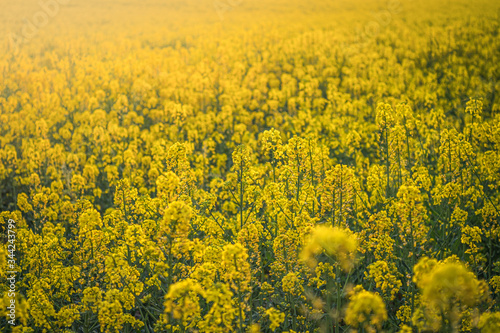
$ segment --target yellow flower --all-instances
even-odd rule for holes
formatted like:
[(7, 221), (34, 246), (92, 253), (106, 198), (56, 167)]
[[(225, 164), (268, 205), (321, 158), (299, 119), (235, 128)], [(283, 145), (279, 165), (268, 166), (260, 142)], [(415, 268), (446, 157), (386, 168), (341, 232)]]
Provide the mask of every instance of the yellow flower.
[(170, 286), (168, 293), (165, 295), (164, 310), (164, 323), (172, 323), (172, 319), (178, 320), (183, 326), (187, 328), (196, 326), (198, 321), (201, 319), (201, 309), (199, 296), (205, 295), (204, 291), (196, 281), (191, 279), (185, 279)]
[(498, 276), (494, 276), (490, 279), (489, 283), (492, 287), (495, 293), (500, 294), (500, 275), (496, 275)]
[[(412, 317), (413, 324), (423, 329), (439, 330), (444, 322), (448, 322), (451, 327), (458, 328), (462, 319), (467, 319), (471, 314), (470, 310), (482, 301), (488, 299), (488, 289), (485, 281), (478, 281), (474, 274), (470, 271), (454, 257), (450, 257), (443, 261), (439, 262), (433, 259), (423, 258), (415, 265), (414, 281), (421, 290), (422, 294), (420, 307), (414, 313)], [(467, 324), (466, 320), (461, 324)]]
[(314, 267), (317, 263), (315, 257), (323, 252), (334, 257), (341, 266), (343, 270), (348, 271), (354, 266), (354, 261), (358, 243), (356, 237), (349, 230), (336, 227), (317, 226), (313, 231), (306, 246), (302, 249), (301, 257), (310, 267)]
[(97, 287), (91, 287), (84, 289), (83, 294), (82, 303), (85, 309), (90, 309), (93, 311), (97, 311), (99, 305), (102, 301), (102, 291)]
[(253, 324), (249, 326), (247, 332), (250, 333), (259, 333), (261, 332), (260, 327), (260, 325), (258, 324)]
[(418, 287), (423, 288), (425, 285), (425, 279), (426, 277), (438, 263), (439, 262), (435, 259), (431, 259), (427, 257), (424, 257), (419, 260), (419, 262), (414, 266), (413, 271), (414, 271), (413, 282), (417, 284)]
[(283, 291), (284, 291), (292, 295), (300, 295), (303, 290), (303, 288), (300, 280), (296, 272), (289, 272), (282, 280), (282, 285)]
[(362, 290), (352, 295), (346, 311), (345, 319), (346, 323), (356, 328), (361, 327), (370, 332), (374, 332), (381, 329), (383, 322), (387, 320), (387, 313), (385, 305), (381, 297), (377, 294), (369, 291)]
[(32, 211), (33, 209), (32, 205), (28, 203), (28, 198), (26, 194), (24, 193), (20, 193), (17, 198), (17, 205), (21, 211), (22, 211), (26, 213)]
[(457, 300), (466, 305), (471, 306), (475, 305), (479, 296), (479, 283), (472, 272), (468, 271), (462, 264), (456, 263), (440, 264), (432, 270), (425, 279), (425, 284), (423, 285), (422, 296), (428, 301), (442, 309), (444, 311), (449, 310), (449, 303)]
[(480, 318), (478, 327), (480, 328), (482, 333), (496, 333), (500, 332), (500, 312), (487, 312), (482, 314)]
[(72, 305), (67, 305), (69, 306), (64, 306), (56, 315), (57, 320), (57, 324), (61, 327), (68, 327), (72, 325), (74, 321), (79, 319), (80, 318), (80, 314), (78, 306)]
[(180, 181), (179, 177), (171, 171), (168, 171), (165, 176), (161, 175), (157, 177), (156, 184), (157, 192), (159, 197), (168, 199), (178, 195), (178, 188)]
[(382, 290), (384, 294), (388, 294), (387, 299), (394, 300), (396, 294), (402, 286), (402, 282), (396, 277), (397, 270), (394, 265), (388, 265), (386, 261), (376, 261), (368, 266), (368, 273), (365, 273), (366, 276), (374, 280), (376, 284), (376, 287)]
[(190, 222), (192, 214), (192, 210), (187, 204), (182, 201), (174, 201), (169, 205), (164, 214), (163, 218), (160, 223), (160, 234), (165, 235), (170, 239), (175, 239), (179, 241), (186, 240), (190, 230)]
[(465, 112), (470, 114), (474, 116), (480, 115), (482, 111), (483, 105), (482, 101), (477, 99), (471, 99), (466, 103), (466, 107)]
[(265, 311), (266, 314), (269, 318), (271, 322), (270, 327), (270, 329), (274, 331), (277, 328), (282, 324), (285, 318), (285, 314), (281, 312), (273, 307)]
[(102, 301), (99, 305), (99, 312), (98, 316), (102, 329), (106, 331), (120, 332), (125, 324), (130, 324), (137, 329), (145, 325), (144, 323), (136, 319), (130, 314), (125, 312), (124, 310), (130, 310), (130, 308), (125, 306), (125, 303), (129, 302), (127, 293), (124, 291), (120, 291), (117, 289), (111, 289), (106, 292)]
[(238, 243), (234, 244), (229, 244), (224, 246), (222, 254), (222, 259), (221, 264), (224, 271), (223, 279), (231, 284), (231, 287), (237, 292), (241, 293), (248, 292), (250, 288), (251, 273), (250, 266), (247, 260), (248, 256), (247, 251), (241, 244)]

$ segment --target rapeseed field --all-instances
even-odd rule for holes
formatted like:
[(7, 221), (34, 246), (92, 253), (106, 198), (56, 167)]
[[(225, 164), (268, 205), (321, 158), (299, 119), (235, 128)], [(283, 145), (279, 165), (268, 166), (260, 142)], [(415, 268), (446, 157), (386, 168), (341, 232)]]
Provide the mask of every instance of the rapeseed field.
[(352, 1), (178, 0), (22, 0), (1, 3), (0, 29), (0, 332), (266, 332), (474, 332), (499, 333), (500, 323), (500, 4), (492, 0), (356, 0)]

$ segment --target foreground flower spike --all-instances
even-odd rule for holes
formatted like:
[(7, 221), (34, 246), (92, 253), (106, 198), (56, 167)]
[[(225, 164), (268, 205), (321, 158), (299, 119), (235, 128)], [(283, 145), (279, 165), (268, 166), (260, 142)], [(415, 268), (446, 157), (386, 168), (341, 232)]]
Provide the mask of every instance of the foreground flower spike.
[(351, 297), (346, 310), (345, 320), (347, 324), (355, 328), (360, 328), (366, 332), (376, 332), (380, 330), (383, 324), (388, 318), (384, 302), (378, 294), (364, 290), (363, 290), (358, 286)]
[(490, 313), (491, 312), (487, 312), (483, 314), (482, 314), (478, 325), (481, 330), (482, 333), (493, 333), (500, 332), (500, 312), (496, 312)]
[[(447, 327), (454, 331), (458, 330), (460, 326), (460, 321), (468, 311), (475, 310), (477, 305), (487, 300), (489, 298), (487, 285), (483, 281), (479, 281), (474, 274), (461, 263), (452, 258), (438, 262), (437, 260), (424, 257), (414, 266), (414, 281), (421, 290), (421, 300), (419, 308), (413, 315), (413, 324), (421, 329), (429, 329), (436, 331)], [(483, 322), (491, 321), (484, 316)]]
[(191, 279), (187, 279), (174, 284), (169, 288), (169, 292), (165, 296), (164, 309), (164, 322), (167, 326), (173, 328), (177, 323), (177, 328), (187, 329), (196, 326), (201, 319), (200, 296), (204, 296), (204, 292), (199, 284), (195, 281)]

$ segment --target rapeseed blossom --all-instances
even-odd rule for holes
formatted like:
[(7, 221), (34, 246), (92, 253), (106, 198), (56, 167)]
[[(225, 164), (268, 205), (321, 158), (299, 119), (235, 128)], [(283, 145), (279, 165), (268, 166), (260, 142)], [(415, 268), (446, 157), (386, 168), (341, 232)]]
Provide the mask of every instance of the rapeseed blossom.
[(315, 257), (323, 252), (335, 258), (343, 269), (347, 271), (354, 267), (355, 255), (357, 248), (357, 240), (355, 236), (347, 230), (335, 227), (319, 226), (313, 230), (308, 242), (302, 251), (301, 255), (303, 259), (309, 266), (314, 267), (317, 263)]
[(350, 301), (346, 310), (346, 315), (345, 317), (346, 323), (356, 328), (360, 327), (369, 332), (375, 332), (381, 328), (384, 321), (388, 319), (386, 309), (382, 299), (378, 294), (364, 290), (360, 290), (350, 297)]
[[(404, 1), (360, 0), (333, 2), (309, 1), (305, 12), (299, 0), (256, 1), (203, 0), (181, 4), (114, 0), (105, 14), (100, 5), (83, 2), (56, 7), (48, 0), (35, 9), (13, 0), (0, 12), (0, 49), (0, 328), (15, 332), (282, 332), (345, 332), (349, 330), (387, 332), (498, 332), (500, 285), (499, 244), (500, 228), (500, 115), (498, 5), (493, 1)], [(15, 302), (15, 327), (9, 324)]]

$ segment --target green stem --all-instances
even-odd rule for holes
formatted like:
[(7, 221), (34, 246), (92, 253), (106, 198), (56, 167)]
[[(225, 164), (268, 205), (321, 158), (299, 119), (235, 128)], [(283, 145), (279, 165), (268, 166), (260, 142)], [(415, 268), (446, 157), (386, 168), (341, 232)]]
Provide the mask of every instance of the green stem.
[[(239, 279), (237, 281), (238, 292), (237, 290), (238, 296), (238, 301), (239, 319), (239, 332), (242, 333), (243, 333), (243, 316), (241, 304), (242, 304), (241, 285)], [(234, 257), (234, 262), (236, 270), (237, 268), (237, 266), (236, 257)]]
[(243, 159), (240, 163), (240, 180), (239, 178), (240, 184), (240, 229), (244, 228), (243, 227), (243, 189), (244, 191), (243, 184)]

